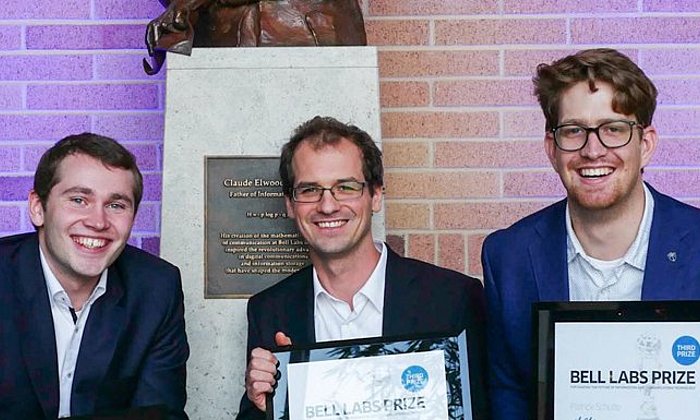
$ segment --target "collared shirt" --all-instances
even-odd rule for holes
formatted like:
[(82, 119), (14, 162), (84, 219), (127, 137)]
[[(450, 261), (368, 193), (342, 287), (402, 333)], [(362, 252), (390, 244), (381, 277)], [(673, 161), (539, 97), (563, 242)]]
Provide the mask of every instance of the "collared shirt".
[(313, 271), (314, 303), (314, 317), (316, 342), (346, 339), (382, 336), (383, 310), (387, 253), (385, 243), (376, 241), (375, 246), (381, 254), (380, 258), (374, 270), (365, 284), (353, 297), (353, 310), (347, 303), (332, 296), (324, 289), (320, 282), (315, 267)]
[(599, 260), (586, 254), (575, 233), (572, 226), (568, 204), (566, 209), (567, 253), (570, 301), (584, 301), (641, 300), (642, 287), (654, 207), (653, 197), (648, 189), (644, 184), (645, 198), (645, 204), (643, 216), (635, 239), (623, 257), (612, 261)]
[(72, 304), (69, 297), (49, 267), (44, 255), (40, 248), (40, 258), (43, 272), (46, 282), (53, 320), (55, 335), (57, 354), (59, 382), (59, 418), (71, 416), (71, 396), (73, 380), (76, 364), (84, 329), (92, 304), (105, 293), (107, 282), (107, 269), (103, 272), (96, 286), (80, 311), (75, 312), (77, 318), (74, 323), (71, 312)]

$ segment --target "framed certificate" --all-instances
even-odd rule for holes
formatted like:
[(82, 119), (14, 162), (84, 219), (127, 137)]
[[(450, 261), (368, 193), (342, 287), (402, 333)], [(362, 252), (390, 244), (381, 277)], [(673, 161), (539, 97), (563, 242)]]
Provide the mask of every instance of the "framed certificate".
[(399, 338), (388, 341), (379, 338), (320, 343), (310, 347), (293, 348), (273, 354), (279, 359), (279, 376), (276, 391), (267, 397), (267, 419), (283, 420), (358, 419), (472, 419), (466, 331), (456, 336)]
[(536, 360), (535, 412), (537, 420), (663, 420), (700, 418), (700, 301), (674, 301), (646, 302), (590, 302), (538, 303), (534, 305)]

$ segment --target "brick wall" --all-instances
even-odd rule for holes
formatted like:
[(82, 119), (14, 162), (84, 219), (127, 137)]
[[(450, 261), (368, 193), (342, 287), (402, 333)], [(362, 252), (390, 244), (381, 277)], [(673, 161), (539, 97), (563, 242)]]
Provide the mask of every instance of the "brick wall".
[(565, 195), (545, 156), (542, 144), (544, 120), (531, 93), (531, 79), (535, 66), (583, 48), (610, 46), (624, 51), (644, 68), (660, 89), (660, 103), (655, 120), (662, 140), (645, 178), (660, 190), (693, 204), (700, 204), (700, 45), (700, 0), (617, 0), (584, 2), (577, 0), (503, 0), (499, 1), (391, 0), (366, 0), (364, 7), (370, 44), (379, 45), (383, 136), (387, 169), (387, 221), (390, 244), (405, 254), (479, 276), (481, 241), (491, 230), (503, 227)]
[[(473, 274), (480, 274), (479, 254), (483, 236), (561, 197), (563, 191), (542, 150), (543, 120), (531, 94), (530, 78), (535, 65), (586, 47), (605, 46), (618, 47), (640, 63), (660, 88), (660, 104), (655, 121), (662, 140), (645, 178), (661, 190), (693, 204), (700, 202), (700, 0), (614, 0), (585, 2), (575, 0), (363, 0), (370, 45), (379, 45), (383, 136), (387, 171), (387, 221), (390, 244), (406, 254)], [(115, 137), (136, 153), (145, 175), (146, 190), (131, 242), (157, 254), (159, 232), (164, 79), (144, 76), (141, 65), (144, 25), (163, 10), (158, 0), (8, 0), (0, 11), (0, 235), (31, 230), (25, 203), (37, 159), (48, 146), (67, 134), (89, 130)]]

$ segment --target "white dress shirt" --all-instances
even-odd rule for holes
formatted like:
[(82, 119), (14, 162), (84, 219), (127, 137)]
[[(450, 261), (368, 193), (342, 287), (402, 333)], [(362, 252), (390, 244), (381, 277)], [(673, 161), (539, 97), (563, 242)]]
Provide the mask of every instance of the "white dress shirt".
[(55, 335), (57, 354), (59, 382), (59, 407), (58, 418), (71, 416), (71, 396), (73, 379), (85, 325), (92, 305), (97, 299), (105, 293), (107, 281), (107, 269), (103, 272), (94, 290), (79, 312), (75, 312), (77, 318), (74, 323), (71, 312), (72, 304), (67, 294), (49, 267), (44, 255), (40, 248), (40, 258), (43, 272), (46, 282), (53, 320)]
[(353, 297), (352, 311), (347, 303), (332, 296), (324, 289), (320, 282), (315, 267), (313, 271), (315, 335), (317, 342), (357, 338), (376, 337), (382, 335), (383, 312), (387, 251), (384, 242), (375, 241), (375, 246), (381, 254), (380, 258), (374, 270), (365, 284)]
[(643, 216), (635, 239), (623, 257), (612, 261), (599, 260), (586, 254), (575, 233), (572, 226), (568, 204), (566, 210), (567, 252), (569, 283), (569, 293), (571, 301), (586, 301), (641, 300), (642, 286), (649, 242), (651, 224), (653, 217), (654, 203), (653, 198), (648, 188), (644, 184), (645, 198), (645, 206)]

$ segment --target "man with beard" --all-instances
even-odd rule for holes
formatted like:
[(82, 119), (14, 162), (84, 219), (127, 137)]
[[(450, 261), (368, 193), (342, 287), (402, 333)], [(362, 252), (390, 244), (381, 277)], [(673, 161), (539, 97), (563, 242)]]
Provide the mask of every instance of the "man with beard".
[(700, 299), (700, 211), (656, 191), (642, 180), (643, 169), (650, 161), (659, 140), (652, 122), (657, 94), (655, 86), (639, 67), (623, 54), (611, 49), (584, 50), (551, 63), (539, 65), (534, 79), (535, 91), (546, 120), (544, 143), (546, 154), (568, 193), (565, 199), (519, 221), (509, 228), (495, 232), (486, 239), (482, 252), (488, 319), (489, 378), (494, 420), (518, 420), (529, 418), (528, 395), (533, 382), (531, 346), (531, 304), (541, 301), (677, 300)]

